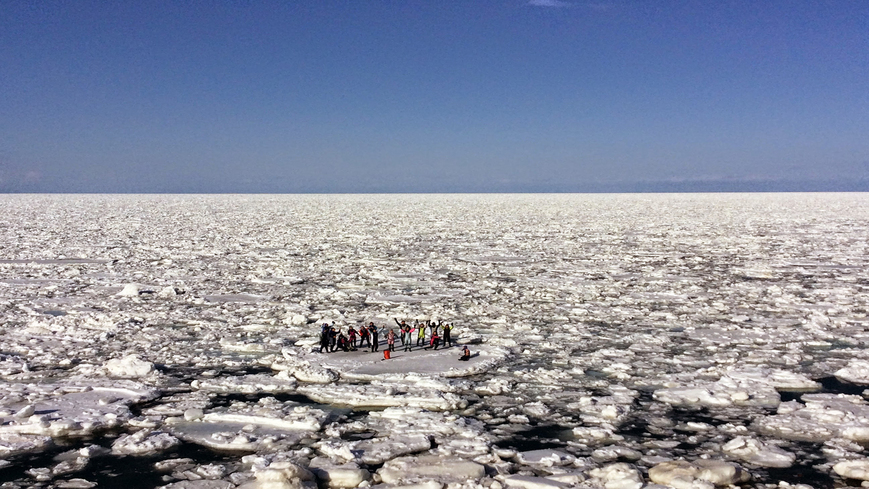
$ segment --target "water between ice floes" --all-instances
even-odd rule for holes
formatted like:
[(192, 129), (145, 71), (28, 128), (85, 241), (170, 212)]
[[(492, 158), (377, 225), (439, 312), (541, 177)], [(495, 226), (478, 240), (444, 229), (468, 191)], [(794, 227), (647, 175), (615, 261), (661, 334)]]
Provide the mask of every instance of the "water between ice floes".
[[(729, 482), (755, 487), (857, 485), (868, 467), (869, 421), (867, 344), (869, 340), (869, 196), (862, 194), (680, 194), (674, 195), (125, 196), (9, 195), (0, 197), (5, 212), (0, 222), (0, 328), (0, 479), (6, 487), (175, 486), (209, 479), (209, 487), (256, 487), (270, 476), (300, 482), (275, 469), (288, 461), (311, 469), (321, 484), (407, 484), (431, 479), (471, 487), (637, 487), (655, 482), (679, 485), (663, 470), (679, 459), (689, 464), (687, 484), (711, 484), (709, 474), (737, 470)], [(389, 329), (393, 319), (441, 319), (456, 324), (456, 337), (480, 355), (466, 365), (456, 362), (457, 351), (402, 353), (387, 364), (378, 353), (315, 353), (318, 324), (333, 321), (342, 328), (370, 321)], [(703, 460), (730, 464), (701, 474)], [(476, 462), (486, 469), (483, 476), (458, 461)], [(426, 471), (440, 463), (451, 463), (455, 470)]]

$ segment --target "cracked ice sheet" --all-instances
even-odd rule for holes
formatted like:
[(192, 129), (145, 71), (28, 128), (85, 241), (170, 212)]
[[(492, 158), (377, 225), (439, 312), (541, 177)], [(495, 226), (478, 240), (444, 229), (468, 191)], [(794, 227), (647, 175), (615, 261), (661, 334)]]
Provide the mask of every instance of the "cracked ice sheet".
[[(744, 195), (618, 196), (243, 196), (2, 196), (4, 213), (0, 236), (7, 263), (0, 263), (0, 307), (6, 321), (0, 327), (0, 351), (10, 359), (7, 380), (34, 383), (68, 377), (70, 365), (97, 364), (135, 352), (154, 365), (190, 367), (205, 379), (203, 368), (251, 367), (254, 357), (315, 338), (317, 328), (307, 321), (376, 321), (379, 326), (418, 315), (455, 320), (483, 341), (513, 349), (508, 363), (470, 380), (472, 388), (447, 394), (499, 392), (498, 406), (481, 401), (477, 415), (519, 419), (525, 405), (546, 398), (548, 410), (534, 409), (535, 417), (609, 437), (620, 436), (617, 429), (580, 426), (569, 401), (547, 402), (561, 393), (603, 398), (614, 383), (632, 389), (699, 385), (718, 380), (726, 367), (758, 366), (785, 370), (817, 379), (827, 377), (865, 355), (867, 340), (867, 201), (865, 195)], [(670, 405), (640, 398), (625, 419), (651, 419), (666, 441), (686, 442), (678, 453), (691, 457), (708, 454), (701, 434), (682, 435), (667, 428)], [(219, 295), (270, 298), (254, 302), (209, 302), (204, 297)], [(364, 304), (371, 293), (424, 301)], [(190, 397), (191, 404), (207, 411), (207, 399)], [(214, 388), (246, 390), (242, 381)], [(750, 429), (758, 409), (737, 428)], [(115, 295), (134, 283), (136, 295)], [(730, 412), (742, 414), (750, 407), (733, 405)], [(169, 407), (186, 412), (184, 401)]]

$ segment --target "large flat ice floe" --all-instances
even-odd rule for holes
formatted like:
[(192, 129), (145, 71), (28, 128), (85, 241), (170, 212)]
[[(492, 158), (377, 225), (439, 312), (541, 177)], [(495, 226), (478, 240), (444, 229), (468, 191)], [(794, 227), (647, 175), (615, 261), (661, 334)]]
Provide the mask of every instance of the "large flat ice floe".
[[(479, 374), (491, 370), (504, 361), (510, 352), (506, 349), (492, 346), (474, 345), (471, 357), (466, 361), (459, 361), (463, 351), (457, 346), (434, 349), (414, 346), (410, 351), (405, 351), (399, 341), (396, 350), (391, 352), (388, 360), (384, 358), (383, 347), (375, 353), (366, 348), (360, 348), (355, 351), (328, 353), (309, 353), (298, 359), (288, 356), (286, 368), (295, 375), (300, 370), (331, 371), (346, 379), (369, 380), (392, 378), (399, 379), (408, 375), (418, 376), (458, 378)], [(311, 381), (327, 381), (327, 375), (302, 374), (312, 378)], [(328, 381), (338, 379), (329, 377)]]
[(319, 431), (328, 416), (327, 412), (312, 407), (280, 402), (270, 397), (266, 397), (253, 404), (241, 402), (234, 403), (226, 408), (220, 408), (207, 412), (186, 410), (183, 417), (168, 417), (164, 423), (170, 433), (181, 439), (219, 450), (246, 451), (256, 451), (266, 449), (276, 450), (280, 447), (290, 447), (296, 445), (310, 433)]
[[(725, 371), (716, 382), (696, 382), (689, 386), (660, 389), (654, 392), (655, 399), (675, 406), (716, 407), (739, 406), (756, 406), (770, 408), (775, 408), (780, 402), (779, 391), (815, 391), (820, 389), (820, 384), (802, 375), (792, 372), (766, 368), (743, 368)], [(697, 377), (714, 375), (714, 372), (700, 372)]]
[[(358, 488), (452, 489), (791, 488), (856, 486), (869, 478), (866, 447), (869, 442), (869, 290), (869, 197), (863, 194), (635, 195), (128, 196), (0, 195), (0, 429), (0, 478), (3, 488), (164, 487), (174, 489), (343, 489)], [(380, 329), (380, 350), (319, 351), (323, 323), (344, 333), (372, 322)], [(389, 359), (384, 356), (387, 334), (403, 321), (415, 328), (409, 349), (398, 335)], [(451, 347), (431, 348), (431, 324), (454, 324)], [(459, 360), (464, 345), (473, 355)], [(428, 323), (422, 341), (417, 326)]]

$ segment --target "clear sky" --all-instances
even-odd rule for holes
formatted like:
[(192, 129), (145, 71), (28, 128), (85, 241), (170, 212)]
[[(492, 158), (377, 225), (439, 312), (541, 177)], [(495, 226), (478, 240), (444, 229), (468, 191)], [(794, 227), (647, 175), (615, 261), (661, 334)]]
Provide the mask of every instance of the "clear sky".
[(385, 192), (719, 190), (869, 190), (869, 0), (706, 1), (438, 0), (158, 1), (4, 1), (0, 7), (0, 192)]

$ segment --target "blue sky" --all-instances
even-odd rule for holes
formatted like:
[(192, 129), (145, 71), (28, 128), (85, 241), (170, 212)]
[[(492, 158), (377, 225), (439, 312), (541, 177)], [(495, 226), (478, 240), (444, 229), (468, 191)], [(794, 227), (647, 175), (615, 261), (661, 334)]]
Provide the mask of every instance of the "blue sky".
[(556, 0), (354, 1), (9, 2), (0, 9), (0, 192), (378, 192), (737, 190), (869, 190), (869, 1), (560, 1)]

